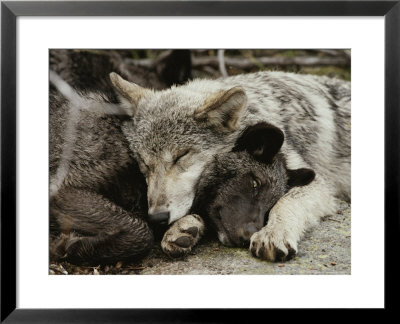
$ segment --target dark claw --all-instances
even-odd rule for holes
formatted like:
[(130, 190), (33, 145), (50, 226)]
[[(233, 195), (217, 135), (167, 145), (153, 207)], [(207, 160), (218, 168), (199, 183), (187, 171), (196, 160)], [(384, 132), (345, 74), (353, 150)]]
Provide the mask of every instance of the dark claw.
[(285, 261), (286, 257), (285, 253), (282, 250), (275, 248), (275, 261)]
[(296, 250), (292, 249), (294, 248), (289, 247), (288, 251), (288, 255), (286, 259), (289, 260), (293, 258), (296, 254)]
[(184, 254), (185, 253), (179, 250), (172, 250), (174, 251), (169, 251), (168, 254), (170, 257), (175, 258), (182, 257)]
[(75, 237), (70, 239), (66, 242), (65, 246), (65, 250), (69, 250), (74, 249), (74, 245), (76, 249), (77, 243), (78, 242), (82, 241), (80, 237)]
[(69, 240), (65, 246), (65, 255), (63, 259), (64, 260), (70, 260), (72, 261), (74, 257), (76, 257), (83, 251), (85, 251), (85, 246), (83, 240), (80, 239), (82, 238), (73, 238)]
[(197, 235), (199, 231), (197, 227), (193, 226), (194, 227), (191, 227), (184, 231), (189, 234), (194, 238), (196, 238)]
[(181, 247), (186, 248), (190, 247), (191, 243), (191, 242), (190, 238), (186, 236), (181, 236), (183, 237), (180, 237), (174, 241), (175, 244)]
[(259, 250), (259, 258), (263, 259), (264, 261), (266, 258), (266, 251), (264, 243), (263, 245)]
[(195, 214), (192, 215), (192, 216), (197, 219), (197, 220), (201, 222), (203, 220), (200, 218), (201, 217)]

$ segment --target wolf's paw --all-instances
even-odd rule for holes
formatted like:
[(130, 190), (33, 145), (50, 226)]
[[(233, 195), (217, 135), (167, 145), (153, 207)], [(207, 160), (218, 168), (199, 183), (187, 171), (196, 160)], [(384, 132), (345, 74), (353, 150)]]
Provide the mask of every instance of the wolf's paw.
[(286, 261), (292, 259), (296, 255), (297, 251), (297, 245), (296, 241), (286, 239), (284, 236), (274, 232), (270, 228), (265, 227), (259, 231), (253, 234), (250, 240), (250, 245), (249, 249), (253, 256), (261, 259), (273, 262), (280, 261)]
[(171, 227), (165, 233), (161, 243), (162, 250), (171, 257), (175, 258), (183, 256), (190, 252), (193, 247), (197, 244), (201, 237), (204, 232), (204, 221), (197, 215), (194, 214), (185, 216), (173, 223)]
[(50, 241), (50, 259), (54, 261), (58, 261), (58, 260), (62, 259), (66, 252), (65, 251), (65, 247), (70, 237), (69, 235), (62, 233), (55, 238), (51, 238)]
[(57, 239), (52, 242), (50, 249), (50, 255), (52, 260), (59, 261), (64, 261), (68, 260), (73, 256), (77, 255), (82, 248), (82, 237), (80, 237), (71, 232), (72, 233), (65, 234), (63, 233), (59, 235)]
[(77, 254), (80, 249), (82, 249), (83, 242), (83, 238), (75, 235), (76, 234), (71, 233), (69, 239), (66, 243), (65, 248), (66, 253), (64, 256), (64, 258), (68, 258), (70, 256)]

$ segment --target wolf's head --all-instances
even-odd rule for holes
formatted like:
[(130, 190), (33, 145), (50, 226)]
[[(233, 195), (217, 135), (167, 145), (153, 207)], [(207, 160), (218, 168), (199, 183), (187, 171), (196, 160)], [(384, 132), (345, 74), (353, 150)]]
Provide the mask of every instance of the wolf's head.
[(217, 154), (214, 158), (206, 167), (200, 178), (191, 212), (208, 218), (222, 244), (229, 246), (248, 246), (252, 234), (260, 230), (265, 224), (265, 217), (278, 200), (292, 187), (306, 185), (314, 179), (315, 173), (309, 169), (303, 169), (291, 170), (287, 168), (285, 159), (279, 151), (283, 143), (284, 137), (283, 132), (279, 129), (266, 123), (260, 123), (247, 128), (239, 138), (233, 152)]
[(198, 82), (194, 81), (184, 86), (171, 88), (167, 90), (156, 92), (126, 81), (113, 72), (110, 77), (113, 84), (120, 97), (122, 104), (130, 118), (123, 126), (123, 131), (129, 142), (132, 151), (146, 179), (148, 186), (148, 200), (150, 220), (165, 221), (172, 222), (186, 215), (189, 211), (194, 198), (196, 185), (205, 166), (215, 154), (231, 150), (234, 144), (240, 116), (246, 104), (246, 94), (241, 87), (227, 88), (217, 81)]

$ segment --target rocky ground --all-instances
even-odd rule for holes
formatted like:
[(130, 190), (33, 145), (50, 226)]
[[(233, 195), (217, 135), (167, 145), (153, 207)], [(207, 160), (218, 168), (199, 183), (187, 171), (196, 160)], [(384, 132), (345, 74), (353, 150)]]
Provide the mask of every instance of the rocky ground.
[(50, 264), (50, 274), (148, 274), (152, 275), (167, 274), (205, 274), (209, 275), (216, 274), (272, 274), (276, 275), (283, 274), (311, 274), (351, 274), (351, 218), (350, 205), (342, 201), (337, 213), (322, 220), (319, 226), (308, 232), (299, 245), (299, 253), (293, 260), (283, 263), (272, 263), (259, 260), (253, 257), (248, 250), (242, 249), (225, 247), (215, 240), (200, 243), (189, 255), (182, 259), (173, 260), (164, 255), (158, 243), (147, 258), (136, 264), (124, 264), (120, 262), (114, 265), (93, 267), (77, 267), (68, 263)]

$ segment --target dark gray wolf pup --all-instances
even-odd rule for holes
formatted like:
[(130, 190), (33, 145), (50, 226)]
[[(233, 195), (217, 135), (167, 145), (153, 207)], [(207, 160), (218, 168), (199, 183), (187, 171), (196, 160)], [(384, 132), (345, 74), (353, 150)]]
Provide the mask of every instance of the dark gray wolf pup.
[[(316, 224), (321, 217), (335, 211), (335, 195), (350, 198), (350, 83), (330, 78), (278, 72), (261, 72), (214, 80), (194, 80), (182, 86), (177, 86), (161, 91), (154, 91), (126, 81), (115, 73), (110, 74), (112, 83), (123, 101), (123, 107), (131, 119), (121, 126), (148, 184), (148, 208), (149, 217), (172, 224), (165, 234), (162, 243), (163, 250), (174, 255), (187, 253), (200, 237), (204, 226), (200, 219), (188, 214), (192, 205), (200, 175), (215, 155), (231, 151), (244, 128), (264, 121), (283, 130), (286, 138), (281, 150), (289, 169), (309, 168), (315, 171), (315, 179), (309, 185), (291, 188), (275, 205), (270, 211), (268, 224), (251, 237), (250, 246), (256, 256), (274, 261), (278, 250), (288, 257), (289, 249), (297, 251), (298, 242), (305, 230)], [(196, 234), (189, 246), (174, 243), (190, 228), (197, 228)]]
[[(207, 219), (206, 224), (211, 223), (216, 232), (221, 243), (228, 246), (248, 247), (251, 236), (260, 230), (267, 223), (268, 213), (278, 200), (286, 194), (291, 187), (308, 185), (314, 178), (315, 174), (312, 170), (303, 168), (295, 170), (288, 169), (283, 155), (278, 152), (283, 144), (284, 136), (282, 131), (268, 123), (261, 123), (248, 127), (238, 140), (233, 152), (218, 154), (206, 167), (200, 178), (197, 188), (195, 198), (190, 213), (201, 215)], [(294, 252), (289, 248), (289, 254)], [(280, 254), (283, 256), (281, 251), (275, 251)]]
[[(125, 68), (120, 58), (74, 51), (55, 50), (50, 53), (50, 65), (61, 77), (51, 74), (52, 85), (50, 89), (50, 217), (50, 259), (55, 260), (65, 260), (75, 263), (99, 264), (139, 258), (151, 249), (153, 242), (153, 235), (143, 216), (147, 215), (146, 183), (131, 152), (127, 141), (121, 130), (121, 126), (125, 117), (120, 115), (120, 107), (108, 77), (109, 72), (117, 69), (134, 81), (158, 88), (164, 88), (170, 85), (157, 71), (136, 67)], [(175, 67), (176, 71), (185, 70), (187, 61), (179, 59), (174, 61), (173, 56), (187, 55), (190, 63), (190, 53), (186, 51), (178, 55), (173, 51), (170, 56), (162, 58)], [(190, 75), (190, 69), (175, 79), (176, 83), (182, 82), (181, 76)]]

